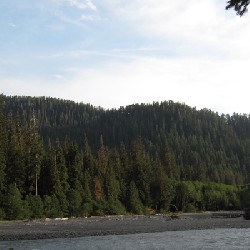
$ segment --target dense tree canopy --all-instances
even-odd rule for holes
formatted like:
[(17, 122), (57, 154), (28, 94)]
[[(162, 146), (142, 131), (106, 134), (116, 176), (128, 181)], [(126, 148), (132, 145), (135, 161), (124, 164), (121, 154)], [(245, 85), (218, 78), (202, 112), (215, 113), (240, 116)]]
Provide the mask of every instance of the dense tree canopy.
[[(79, 149), (85, 148), (89, 153), (88, 145), (89, 143), (93, 154), (97, 154), (102, 168), (98, 169), (93, 166), (93, 161), (89, 159), (92, 171), (104, 174), (107, 168), (107, 147), (111, 149), (118, 149), (122, 143), (129, 152), (135, 148), (132, 142), (140, 138), (143, 148), (150, 158), (161, 163), (169, 177), (178, 179), (221, 182), (229, 184), (237, 184), (248, 183), (250, 179), (250, 119), (249, 115), (234, 114), (230, 116), (225, 114), (220, 115), (207, 109), (197, 110), (186, 105), (170, 101), (150, 104), (135, 104), (115, 110), (105, 110), (88, 105), (57, 99), (42, 97), (38, 98), (26, 97), (5, 97), (5, 114), (11, 120), (16, 120), (29, 130), (34, 114), (37, 119), (37, 128), (40, 132), (41, 138), (45, 147), (55, 146), (57, 141), (63, 141), (67, 138), (78, 145)], [(13, 132), (11, 134), (12, 148), (9, 154), (20, 153), (17, 148), (22, 146), (21, 129), (20, 125), (11, 124), (10, 128)], [(41, 160), (37, 158), (37, 163), (38, 168)], [(40, 149), (36, 146), (35, 152)], [(18, 139), (18, 143), (14, 142)]]
[(0, 96), (0, 219), (14, 219), (67, 216), (81, 216), (130, 213), (143, 214), (153, 211), (189, 211), (241, 209), (248, 204), (245, 197), (249, 197), (248, 183), (250, 178), (250, 117), (246, 115), (219, 115), (209, 110), (197, 110), (186, 105), (170, 101), (150, 104), (135, 104), (115, 110), (105, 110), (87, 105), (52, 98), (10, 97)]
[(229, 0), (227, 3), (226, 9), (234, 8), (233, 9), (235, 10), (237, 14), (241, 16), (245, 14), (248, 10), (247, 8), (248, 6), (250, 1), (248, 0)]

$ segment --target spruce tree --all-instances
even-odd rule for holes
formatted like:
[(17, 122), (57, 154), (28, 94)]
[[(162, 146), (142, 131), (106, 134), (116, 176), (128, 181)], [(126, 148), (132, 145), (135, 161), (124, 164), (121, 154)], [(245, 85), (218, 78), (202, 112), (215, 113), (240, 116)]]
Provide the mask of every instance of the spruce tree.
[(19, 120), (14, 121), (10, 115), (8, 122), (7, 131), (8, 139), (7, 148), (6, 175), (6, 179), (7, 185), (14, 184), (18, 188), (21, 193), (25, 194), (26, 190), (26, 177), (27, 169), (26, 160), (25, 156), (27, 151), (25, 139), (25, 131)]
[(10, 184), (8, 188), (4, 198), (4, 206), (6, 217), (6, 219), (11, 220), (23, 219), (29, 217), (29, 215), (28, 208), (26, 204), (22, 199), (21, 193), (20, 192), (18, 188), (13, 184)]
[(41, 198), (42, 197), (29, 194), (30, 195), (26, 196), (26, 199), (29, 210), (30, 217), (35, 219), (42, 218), (44, 215), (43, 203)]
[(68, 207), (68, 212), (69, 216), (77, 216), (81, 215), (81, 207), (83, 199), (82, 198), (82, 193), (78, 192), (80, 191), (76, 189), (71, 188), (73, 189), (69, 189), (67, 193)]
[(131, 155), (132, 157), (131, 170), (133, 174), (133, 180), (135, 183), (139, 193), (140, 198), (145, 206), (149, 207), (151, 205), (150, 186), (151, 184), (152, 170), (150, 162), (150, 159), (146, 152), (142, 143), (141, 139), (138, 139), (133, 142)]
[(154, 163), (153, 173), (152, 180), (151, 188), (151, 192), (153, 203), (152, 205), (154, 206), (156, 210), (168, 211), (170, 208), (170, 204), (173, 198), (174, 194), (174, 189), (173, 180), (170, 179), (166, 174), (160, 162), (159, 161)]
[(6, 148), (7, 144), (6, 129), (6, 122), (5, 117), (3, 113), (4, 102), (3, 97), (4, 96), (0, 95), (0, 192), (4, 189), (5, 185), (5, 176), (6, 158)]
[(26, 156), (25, 158), (26, 162), (26, 166), (27, 182), (26, 184), (28, 192), (35, 195), (36, 196), (38, 196), (38, 182), (40, 177), (41, 165), (44, 153), (43, 148), (42, 142), (40, 138), (40, 136), (38, 132), (38, 122), (35, 116), (34, 111), (33, 114), (29, 124), (29, 126), (26, 132)]
[(65, 145), (65, 150), (64, 148), (65, 154), (65, 162), (68, 174), (68, 183), (70, 187), (70, 188), (78, 190), (80, 192), (84, 191), (82, 189), (83, 172), (81, 170), (82, 166), (81, 160), (81, 156), (78, 149), (77, 145), (73, 143), (68, 140), (66, 140)]
[(143, 214), (145, 213), (145, 209), (141, 201), (139, 196), (139, 192), (136, 185), (134, 181), (132, 181), (130, 182), (129, 191), (129, 197), (128, 210), (133, 213), (136, 214)]

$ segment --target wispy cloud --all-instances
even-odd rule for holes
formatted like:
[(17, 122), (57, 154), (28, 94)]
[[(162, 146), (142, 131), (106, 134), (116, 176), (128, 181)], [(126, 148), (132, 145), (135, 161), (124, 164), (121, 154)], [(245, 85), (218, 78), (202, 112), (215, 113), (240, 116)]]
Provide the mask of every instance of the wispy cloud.
[[(80, 0), (58, 0), (57, 3), (58, 7), (56, 8), (55, 13), (56, 17), (65, 22), (75, 25), (83, 27), (86, 27), (85, 22), (90, 21), (99, 20), (100, 18), (98, 14), (97, 8), (95, 4), (90, 0), (84, 0), (86, 1)], [(77, 11), (70, 10), (73, 6)]]
[[(250, 103), (248, 95), (248, 66), (250, 62), (231, 60), (214, 60), (195, 58), (191, 59), (144, 57), (138, 58), (128, 63), (122, 62), (112, 62), (100, 64), (98, 67), (94, 66), (69, 68), (59, 74), (54, 74), (53, 78), (40, 78), (37, 76), (20, 80), (13, 78), (2, 80), (3, 85), (1, 90), (6, 94), (33, 95), (43, 95), (74, 100), (108, 108), (112, 108), (135, 103), (169, 100), (184, 102), (188, 105), (195, 106), (199, 109), (205, 107), (221, 113), (231, 113), (236, 112), (249, 113), (249, 107)], [(63, 77), (65, 72), (68, 77)]]
[(240, 54), (249, 58), (250, 52), (246, 43), (250, 37), (250, 25), (248, 17), (240, 18), (225, 11), (225, 7), (222, 2), (219, 5), (217, 0), (203, 0), (197, 1), (193, 0), (179, 1), (172, 1), (171, 4), (166, 1), (144, 0), (137, 0), (126, 2), (121, 1), (103, 0), (110, 4), (110, 9), (118, 19), (124, 19), (130, 26), (130, 28), (136, 30), (136, 32), (145, 38), (149, 39), (151, 38), (165, 40), (166, 43), (171, 42), (174, 49), (180, 50), (185, 53), (188, 51), (194, 51), (195, 54), (205, 54), (209, 51), (214, 54), (235, 55), (239, 55), (239, 48), (247, 54)]
[(87, 15), (83, 14), (83, 16), (82, 14), (79, 20), (82, 21), (93, 21), (97, 19), (92, 15)]
[(83, 10), (88, 8), (92, 10), (97, 11), (97, 8), (94, 3), (90, 0), (84, 0), (86, 1), (80, 0), (64, 0), (67, 2), (71, 5), (75, 7)]
[[(137, 102), (148, 102), (166, 100), (180, 101), (199, 108), (207, 107), (220, 112), (242, 112), (249, 113), (250, 101), (248, 97), (248, 70), (250, 63), (250, 28), (249, 15), (239, 18), (233, 13), (225, 10), (225, 3), (218, 0), (196, 0), (174, 1), (150, 0), (51, 0), (35, 1), (25, 0), (14, 5), (14, 1), (4, 1), (0, 3), (6, 10), (4, 18), (0, 19), (2, 29), (1, 43), (6, 53), (0, 57), (1, 71), (1, 87), (6, 94), (46, 95), (86, 102), (108, 108), (117, 107)], [(12, 33), (10, 28), (18, 28)]]
[(81, 17), (74, 18), (69, 16), (68, 14), (61, 10), (56, 10), (55, 12), (55, 16), (62, 21), (67, 23), (82, 27), (87, 27), (85, 23), (86, 22), (82, 22)]
[[(237, 68), (239, 63), (235, 61), (218, 61), (198, 59), (181, 59), (171, 58), (167, 59), (151, 58), (139, 58), (129, 63), (106, 63), (96, 67), (80, 68), (71, 68), (71, 78), (64, 80), (63, 85), (55, 92), (57, 97), (76, 100), (90, 103), (108, 108), (123, 106), (133, 103), (142, 102), (146, 103), (155, 101), (172, 100), (182, 102), (198, 108), (209, 108), (215, 111), (227, 113), (239, 112), (248, 113), (249, 101), (247, 89), (248, 88), (247, 73), (247, 67), (245, 62), (239, 62), (243, 73), (239, 75), (239, 71), (228, 71), (228, 69)], [(234, 85), (237, 81), (237, 87)]]
[(38, 57), (43, 60), (46, 59), (57, 59), (62, 60), (69, 59), (79, 58), (86, 57), (90, 57), (94, 56), (99, 58), (102, 57), (107, 58), (128, 59), (134, 60), (143, 57), (148, 57), (152, 56), (152, 54), (158, 52), (163, 58), (165, 54), (169, 55), (169, 51), (165, 48), (142, 47), (137, 47), (139, 48), (117, 48), (102, 50), (84, 50), (80, 49), (76, 50), (72, 50), (46, 55), (45, 55)]
[(7, 24), (9, 25), (9, 26), (13, 28), (17, 28), (17, 25), (11, 22)]
[(53, 75), (52, 75), (55, 79), (60, 80), (64, 79), (64, 76), (59, 74), (55, 74)]
[(96, 6), (91, 0), (87, 0), (86, 3), (90, 9), (97, 11), (97, 7)]

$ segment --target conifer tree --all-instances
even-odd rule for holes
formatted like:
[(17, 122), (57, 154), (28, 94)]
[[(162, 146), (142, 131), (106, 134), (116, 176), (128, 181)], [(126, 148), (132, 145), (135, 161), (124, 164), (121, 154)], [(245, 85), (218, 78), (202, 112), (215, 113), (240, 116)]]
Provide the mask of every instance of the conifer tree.
[(4, 183), (5, 181), (5, 176), (6, 158), (6, 147), (7, 143), (6, 130), (6, 121), (4, 116), (3, 113), (4, 102), (3, 97), (4, 96), (0, 95), (0, 192), (4, 189), (5, 185)]
[(120, 186), (115, 174), (114, 169), (113, 170), (112, 166), (109, 166), (108, 170), (106, 173), (104, 180), (104, 185), (106, 200), (109, 201), (113, 201), (118, 200), (118, 199), (120, 192)]
[(85, 174), (84, 172), (83, 187), (82, 203), (80, 211), (81, 215), (86, 216), (90, 215), (93, 211), (93, 200), (90, 187), (93, 187), (90, 185), (91, 181), (91, 177), (87, 171)]
[(132, 146), (132, 150), (131, 154), (132, 158), (132, 164), (133, 180), (135, 183), (139, 193), (140, 198), (145, 206), (150, 206), (151, 204), (150, 190), (152, 171), (150, 160), (143, 146), (141, 139), (138, 139), (133, 142)]
[(67, 193), (68, 207), (68, 212), (69, 216), (77, 216), (81, 215), (81, 211), (82, 199), (82, 193), (79, 192), (79, 190), (71, 188), (72, 189), (69, 189)]
[(100, 141), (100, 147), (97, 153), (97, 167), (98, 175), (101, 175), (99, 176), (104, 177), (108, 168), (109, 160), (108, 150), (106, 146), (104, 144), (103, 137), (101, 134)]
[(48, 167), (48, 174), (47, 179), (48, 179), (47, 183), (49, 187), (48, 190), (48, 195), (52, 196), (55, 195), (54, 199), (59, 203), (59, 207), (57, 208), (61, 213), (63, 215), (67, 214), (68, 208), (68, 204), (66, 195), (69, 188), (68, 179), (68, 175), (65, 160), (65, 156), (63, 152), (63, 148), (59, 142), (57, 142), (56, 148), (52, 148), (48, 149), (46, 164)]
[(121, 191), (120, 195), (120, 199), (125, 206), (126, 206), (127, 202), (127, 194), (129, 189), (130, 183), (131, 182), (133, 178), (132, 176), (132, 172), (130, 164), (130, 159), (129, 161), (128, 153), (123, 143), (120, 147), (119, 150), (119, 157), (120, 167), (121, 171), (117, 173), (121, 176), (120, 177), (119, 179)]
[(60, 217), (64, 215), (63, 210), (62, 212), (61, 207), (58, 199), (56, 195), (54, 194), (50, 196), (46, 195), (43, 198), (44, 215), (47, 217), (51, 218)]
[(156, 210), (168, 211), (170, 207), (170, 204), (173, 198), (174, 194), (174, 189), (173, 182), (166, 174), (160, 162), (159, 161), (154, 163), (154, 166), (152, 179), (151, 192), (153, 202), (153, 206), (154, 204)]
[(42, 218), (44, 216), (43, 203), (41, 197), (39, 196), (29, 194), (30, 195), (26, 196), (26, 197), (25, 201), (27, 201), (27, 203), (29, 210), (30, 217), (33, 218), (37, 219), (38, 218)]
[(145, 213), (145, 209), (141, 201), (139, 196), (139, 192), (136, 185), (134, 181), (131, 181), (129, 188), (129, 197), (128, 210), (133, 213), (138, 214), (143, 214)]
[(20, 192), (18, 188), (13, 184), (10, 184), (8, 188), (4, 198), (4, 205), (6, 217), (6, 219), (10, 220), (23, 219), (28, 217), (29, 215), (27, 207), (25, 203), (22, 199), (21, 193)]
[(26, 186), (27, 184), (28, 192), (37, 196), (38, 196), (38, 183), (40, 175), (42, 159), (44, 154), (43, 150), (43, 146), (38, 131), (38, 122), (35, 116), (34, 111), (31, 120), (29, 126), (26, 132), (26, 167), (27, 181)]
[(67, 140), (65, 143), (65, 161), (68, 174), (68, 183), (70, 187), (70, 188), (78, 190), (80, 192), (82, 192), (82, 187), (83, 173), (81, 170), (82, 166), (81, 165), (81, 156), (78, 149), (77, 145)]
[(84, 134), (83, 144), (82, 155), (82, 172), (83, 180), (82, 178), (83, 196), (81, 210), (81, 214), (85, 216), (87, 216), (91, 214), (93, 210), (93, 198), (92, 194), (94, 194), (93, 189), (94, 191), (94, 158), (91, 151), (86, 134)]
[(93, 176), (95, 174), (94, 171), (94, 158), (91, 149), (89, 145), (88, 139), (85, 133), (84, 136), (83, 142), (82, 157), (82, 171), (84, 174), (88, 172), (89, 174), (89, 175)]
[(169, 178), (179, 179), (180, 173), (179, 167), (178, 167), (176, 163), (174, 154), (167, 142), (166, 141), (162, 154), (162, 165), (165, 171), (165, 172)]
[(25, 134), (24, 129), (21, 125), (19, 120), (13, 121), (12, 117), (9, 117), (7, 131), (8, 140), (7, 147), (7, 153), (6, 158), (7, 156), (6, 167), (6, 179), (7, 185), (14, 184), (18, 188), (21, 193), (25, 193), (26, 189), (26, 162), (25, 155), (27, 151), (25, 140)]
[(236, 12), (237, 14), (241, 16), (245, 14), (248, 10), (249, 0), (228, 0), (227, 3), (226, 9), (229, 10), (227, 9), (233, 8)]

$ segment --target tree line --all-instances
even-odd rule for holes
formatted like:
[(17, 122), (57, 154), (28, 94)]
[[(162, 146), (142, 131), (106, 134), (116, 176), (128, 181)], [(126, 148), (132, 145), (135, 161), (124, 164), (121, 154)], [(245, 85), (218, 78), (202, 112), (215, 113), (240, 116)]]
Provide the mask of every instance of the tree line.
[(133, 140), (140, 138), (145, 149), (152, 159), (156, 161), (164, 161), (163, 155), (169, 154), (175, 160), (176, 166), (169, 175), (177, 175), (177, 179), (188, 180), (196, 180), (206, 182), (211, 181), (229, 184), (239, 184), (248, 183), (250, 179), (250, 116), (235, 113), (231, 116), (227, 114), (219, 114), (207, 109), (197, 110), (184, 104), (171, 101), (157, 102), (150, 104), (135, 104), (110, 110), (106, 110), (86, 104), (52, 98), (16, 97), (4, 97), (5, 104), (4, 115), (19, 120), (21, 124), (27, 128), (34, 114), (37, 119), (37, 128), (46, 148), (50, 143), (54, 144), (57, 140), (62, 141), (67, 137), (81, 149), (83, 145), (83, 140), (85, 133), (94, 154), (98, 151), (100, 144), (100, 137), (102, 137), (105, 144), (109, 149), (118, 148), (122, 143), (130, 152)]
[[(117, 110), (105, 110), (82, 104), (50, 98), (12, 97), (0, 97), (0, 219), (14, 219), (71, 216), (81, 216), (130, 213), (143, 214), (158, 211), (187, 211), (240, 209), (248, 205), (245, 198), (249, 188), (231, 184), (242, 184), (247, 181), (248, 164), (242, 166), (238, 156), (249, 156), (246, 146), (249, 139), (249, 117), (237, 115), (231, 116), (221, 116), (208, 110), (198, 111), (183, 104), (169, 102), (128, 106)], [(217, 165), (221, 166), (221, 172), (219, 172)], [(84, 131), (79, 133), (80, 128)]]

